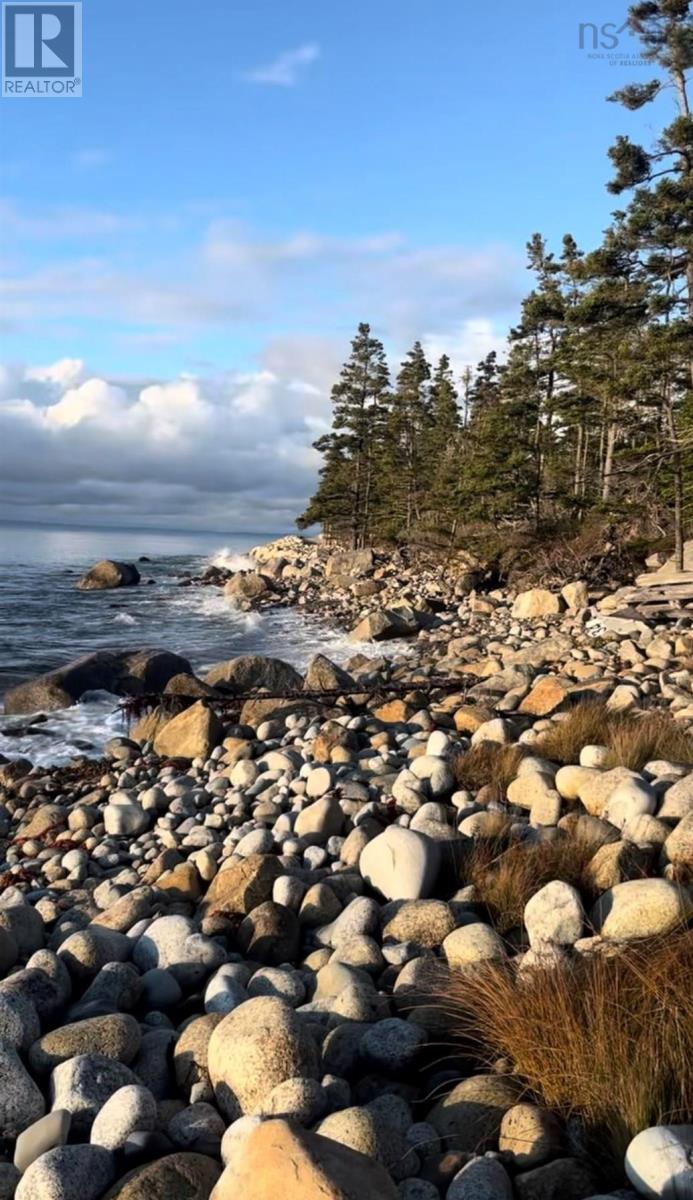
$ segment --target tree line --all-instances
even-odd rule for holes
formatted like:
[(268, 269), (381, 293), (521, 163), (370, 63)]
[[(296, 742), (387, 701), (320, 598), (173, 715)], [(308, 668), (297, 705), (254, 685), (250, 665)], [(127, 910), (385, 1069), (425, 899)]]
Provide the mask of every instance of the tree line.
[(493, 352), (457, 381), (447, 355), (431, 365), (417, 340), (392, 380), (383, 345), (365, 322), (359, 325), (349, 356), (332, 391), (332, 429), (314, 444), (324, 458), (317, 490), (298, 522), (302, 529), (319, 522), (329, 534), (358, 548), (379, 541), (406, 541), (431, 531), (454, 541), (471, 522), (522, 525), (536, 529), (579, 527), (593, 513), (645, 512), (674, 536), (679, 563), (693, 506), (693, 123), (687, 74), (693, 66), (693, 17), (690, 0), (645, 0), (629, 8), (629, 26), (658, 72), (653, 81), (628, 85), (608, 98), (632, 110), (673, 101), (674, 115), (649, 148), (620, 135), (609, 152), (614, 172), (608, 190), (627, 199), (596, 249), (585, 251), (567, 234), (558, 254), (536, 233), (526, 247), (533, 281), (501, 362)]

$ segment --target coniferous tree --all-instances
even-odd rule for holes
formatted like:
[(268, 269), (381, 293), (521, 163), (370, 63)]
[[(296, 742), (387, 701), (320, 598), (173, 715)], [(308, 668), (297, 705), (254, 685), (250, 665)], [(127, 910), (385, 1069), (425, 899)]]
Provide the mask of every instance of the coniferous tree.
[(382, 458), (386, 433), (389, 372), (382, 343), (372, 336), (369, 324), (361, 323), (352, 344), (351, 354), (342, 369), (339, 381), (332, 389), (333, 415), (333, 431), (316, 442), (314, 447), (326, 456), (318, 491), (297, 523), (303, 528), (317, 522), (323, 523), (337, 536), (343, 537), (347, 527), (350, 545), (355, 549), (367, 545), (371, 539), (378, 506), (378, 461)]
[(438, 527), (454, 530), (458, 514), (461, 441), (462, 423), (452, 369), (447, 355), (443, 355), (439, 361), (433, 377), (430, 394), (430, 424), (425, 451), (429, 490), (427, 507)]
[(676, 340), (686, 356), (689, 382), (682, 388), (674, 383), (664, 389), (669, 463), (674, 477), (674, 499), (676, 556), (680, 569), (683, 564), (685, 475), (679, 410), (687, 404), (687, 393), (693, 385), (693, 341), (688, 334), (693, 323), (693, 118), (690, 107), (688, 73), (693, 67), (693, 16), (689, 0), (643, 0), (629, 9), (629, 26), (643, 43), (645, 57), (659, 69), (660, 75), (644, 84), (630, 84), (610, 97), (632, 111), (648, 105), (667, 88), (674, 90), (678, 115), (663, 130), (651, 150), (621, 135), (609, 152), (617, 173), (609, 185), (612, 192), (635, 191), (623, 223), (659, 296), (652, 313), (667, 321), (685, 320), (689, 330), (683, 329)]
[(397, 524), (406, 536), (410, 535), (414, 524), (420, 517), (426, 482), (423, 469), (425, 460), (426, 441), (430, 423), (430, 367), (421, 344), (418, 340), (409, 352), (401, 366), (391, 404), (388, 439), (390, 452), (390, 485)]
[(670, 91), (679, 110), (649, 149), (621, 136), (609, 152), (616, 171), (610, 191), (630, 195), (597, 249), (584, 254), (568, 234), (557, 258), (537, 233), (527, 245), (534, 286), (524, 301), (502, 365), (493, 353), (461, 379), (461, 412), (448, 358), (442, 357), (433, 376), (419, 341), (404, 359), (392, 394), (383, 347), (362, 324), (333, 395), (333, 428), (315, 444), (324, 456), (318, 488), (299, 524), (322, 523), (326, 531), (357, 547), (377, 538), (412, 538), (422, 529), (459, 538), (466, 524), (499, 522), (544, 531), (575, 528), (591, 514), (651, 514), (658, 527), (674, 526), (677, 562), (682, 564), (685, 523), (693, 517), (693, 118), (690, 111), (688, 74), (693, 67), (693, 0), (637, 0), (628, 19), (659, 76), (646, 84), (630, 84), (611, 97), (636, 110)]

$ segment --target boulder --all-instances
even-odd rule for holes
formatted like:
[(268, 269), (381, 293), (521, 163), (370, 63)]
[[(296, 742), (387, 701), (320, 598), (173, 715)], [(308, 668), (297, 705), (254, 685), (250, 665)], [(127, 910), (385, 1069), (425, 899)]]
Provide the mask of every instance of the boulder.
[(372, 549), (360, 549), (333, 554), (327, 561), (325, 565), (325, 575), (328, 579), (333, 576), (348, 576), (359, 577), (367, 574), (374, 568), (374, 555)]
[(562, 606), (561, 597), (543, 588), (534, 588), (517, 595), (512, 608), (512, 618), (519, 620), (539, 618), (560, 613)]
[(299, 956), (300, 944), (300, 925), (297, 917), (291, 909), (270, 900), (253, 909), (240, 925), (237, 936), (239, 945), (246, 959), (270, 966), (278, 966), (282, 963), (296, 960)]
[(208, 1069), (218, 1105), (224, 1115), (232, 1121), (244, 1114), (259, 1112), (273, 1088), (288, 1079), (298, 1076), (319, 1079), (319, 1061), (315, 1042), (308, 1027), (284, 1001), (276, 997), (264, 996), (247, 1000), (226, 1016), (214, 1030), (209, 1042)]
[(14, 1140), (27, 1128), (43, 1116), (45, 1111), (45, 1102), (41, 1092), (26, 1070), (14, 1047), (4, 1040), (0, 1038), (0, 1077), (2, 1081), (0, 1092), (0, 1138)]
[(305, 690), (341, 690), (348, 691), (354, 688), (354, 679), (349, 673), (322, 654), (316, 654), (308, 665), (304, 681)]
[(435, 885), (440, 865), (440, 849), (437, 843), (424, 835), (397, 825), (392, 825), (370, 841), (361, 853), (358, 867), (363, 878), (388, 899), (420, 899), (429, 897)]
[(199, 986), (202, 981), (226, 960), (226, 952), (220, 944), (198, 932), (190, 919), (177, 913), (157, 918), (152, 922), (135, 943), (132, 953), (133, 963), (143, 972), (156, 968), (161, 968), (169, 971), (182, 988)]
[(664, 935), (681, 925), (693, 915), (693, 903), (686, 889), (661, 878), (632, 880), (619, 884), (603, 894), (594, 906), (589, 917), (596, 931), (609, 940), (617, 941)]
[(466, 1079), (454, 1087), (450, 1093), (437, 1103), (427, 1118), (443, 1139), (448, 1148), (473, 1154), (496, 1148), (504, 1114), (518, 1102), (518, 1089), (499, 1075), (476, 1075)]
[(197, 757), (208, 758), (214, 747), (220, 744), (224, 734), (224, 726), (214, 712), (202, 701), (198, 701), (177, 716), (166, 722), (155, 735), (154, 742), (155, 753), (162, 757), (178, 757), (192, 760)]
[(274, 1200), (280, 1196), (285, 1200), (397, 1200), (398, 1192), (390, 1176), (383, 1166), (362, 1154), (327, 1137), (306, 1131), (285, 1120), (269, 1120), (256, 1127), (244, 1138), (212, 1193), (211, 1200)]
[(576, 581), (566, 584), (561, 590), (561, 594), (569, 610), (576, 612), (589, 606), (589, 594), (588, 587), (585, 581)]
[(653, 1126), (640, 1132), (630, 1143), (626, 1151), (625, 1162), (626, 1175), (639, 1194), (651, 1197), (662, 1197), (673, 1200), (690, 1200), (693, 1195), (693, 1125)]
[(94, 565), (81, 577), (76, 586), (79, 590), (105, 590), (117, 588), (135, 586), (140, 582), (140, 574), (134, 564), (120, 562), (113, 560), (102, 560)]
[(274, 592), (274, 587), (270, 579), (258, 572), (237, 573), (224, 587), (224, 594), (229, 600), (252, 602), (268, 596)]
[(303, 680), (300, 674), (289, 664), (279, 659), (258, 655), (246, 655), (215, 664), (208, 672), (205, 680), (209, 685), (220, 686), (237, 694), (263, 688), (275, 695), (286, 691), (297, 691), (303, 688)]
[(179, 1152), (162, 1157), (137, 1168), (124, 1176), (103, 1196), (103, 1200), (208, 1200), (221, 1171), (220, 1166), (212, 1158), (202, 1154)]
[(63, 1145), (50, 1150), (32, 1162), (22, 1177), (15, 1194), (16, 1200), (100, 1200), (115, 1175), (115, 1165), (111, 1154), (101, 1147), (88, 1145)]
[(359, 642), (389, 640), (414, 636), (418, 631), (418, 623), (409, 621), (392, 610), (383, 609), (367, 615), (349, 632), (349, 640)]
[(138, 695), (162, 690), (170, 678), (182, 672), (191, 673), (192, 669), (187, 660), (175, 654), (157, 650), (141, 650), (121, 652), (99, 651), (84, 656), (50, 672), (9, 689), (4, 696), (5, 711), (7, 715), (43, 711), (50, 711), (75, 705), (86, 691), (103, 690), (119, 695)]
[(248, 914), (254, 909), (272, 898), (274, 883), (282, 873), (282, 868), (278, 859), (270, 855), (252, 854), (222, 869), (214, 878), (204, 898), (204, 915), (217, 915)]
[(524, 914), (524, 922), (532, 949), (539, 949), (547, 943), (562, 945), (572, 945), (582, 937), (585, 916), (580, 895), (575, 888), (561, 880), (553, 880), (536, 892), (525, 905)]
[(548, 675), (538, 681), (521, 703), (519, 709), (519, 713), (540, 717), (548, 716), (559, 709), (565, 702), (568, 696), (568, 687), (558, 676)]

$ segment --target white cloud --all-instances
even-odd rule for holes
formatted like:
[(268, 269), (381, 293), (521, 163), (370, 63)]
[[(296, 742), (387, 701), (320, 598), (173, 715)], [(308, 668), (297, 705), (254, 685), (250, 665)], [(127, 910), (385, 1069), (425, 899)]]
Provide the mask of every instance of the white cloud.
[[(289, 529), (314, 488), (320, 460), (311, 443), (330, 426), (330, 391), (349, 348), (352, 328), (339, 339), (315, 336), (273, 338), (265, 347), (254, 371), (229, 371), (144, 381), (93, 373), (76, 357), (41, 366), (0, 365), (0, 504), (5, 514), (20, 519), (80, 521), (99, 524), (159, 524), (182, 528)], [(432, 359), (448, 352), (458, 372), (501, 345), (502, 334), (489, 318), (469, 318), (451, 331), (431, 332), (423, 341)], [(392, 339), (390, 361), (394, 372), (408, 344)]]
[[(328, 419), (331, 376), (321, 377), (314, 361), (312, 379), (320, 378), (320, 385), (295, 374), (275, 371), (263, 362), (254, 373), (223, 373), (207, 377), (184, 376), (142, 385), (86, 375), (80, 363), (64, 361), (49, 367), (6, 367), (0, 370), (0, 502), (5, 513), (27, 519), (85, 519), (102, 523), (161, 521), (205, 528), (224, 520), (237, 528), (289, 528), (312, 490), (319, 459), (311, 447), (318, 427)], [(286, 346), (273, 348), (279, 360), (286, 352)]]
[(287, 87), (294, 87), (299, 81), (305, 68), (319, 59), (321, 53), (319, 45), (315, 43), (305, 43), (295, 49), (284, 51), (269, 63), (244, 73), (242, 77), (245, 81), (257, 84)]
[(25, 374), (25, 379), (54, 384), (67, 387), (74, 386), (83, 380), (85, 367), (82, 360), (66, 358), (48, 366), (28, 368)]
[(445, 353), (450, 359), (452, 367), (456, 375), (461, 375), (467, 367), (475, 368), (490, 352), (495, 351), (501, 360), (507, 349), (507, 329), (502, 329), (486, 318), (472, 318), (462, 323), (459, 327), (444, 334), (425, 334), (421, 339), (428, 358), (434, 365)]

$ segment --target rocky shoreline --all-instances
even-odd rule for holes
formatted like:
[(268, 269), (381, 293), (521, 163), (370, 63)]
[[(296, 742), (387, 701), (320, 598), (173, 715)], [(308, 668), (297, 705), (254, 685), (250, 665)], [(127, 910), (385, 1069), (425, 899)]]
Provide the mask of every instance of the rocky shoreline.
[[(50, 771), (22, 762), (0, 764), (0, 1200), (276, 1200), (477, 1200), (589, 1200), (596, 1197), (689, 1196), (693, 1187), (693, 1004), (690, 985), (693, 858), (693, 609), (683, 597), (670, 613), (642, 614), (614, 587), (593, 590), (580, 580), (514, 594), (496, 586), (484, 564), (466, 555), (442, 563), (363, 551), (344, 553), (293, 537), (253, 551), (253, 570), (229, 573), (213, 568), (185, 585), (222, 587), (230, 603), (251, 607), (285, 604), (327, 616), (355, 639), (355, 656), (341, 668), (319, 654), (303, 676), (283, 661), (248, 655), (221, 663), (199, 680), (184, 658), (152, 651), (69, 667), (15, 690), (12, 711), (75, 702), (96, 668), (110, 671), (114, 691), (152, 701), (129, 735), (111, 740), (103, 760)], [(395, 642), (381, 658), (358, 652), (366, 640)], [(625, 1008), (611, 1001), (627, 985)]]

